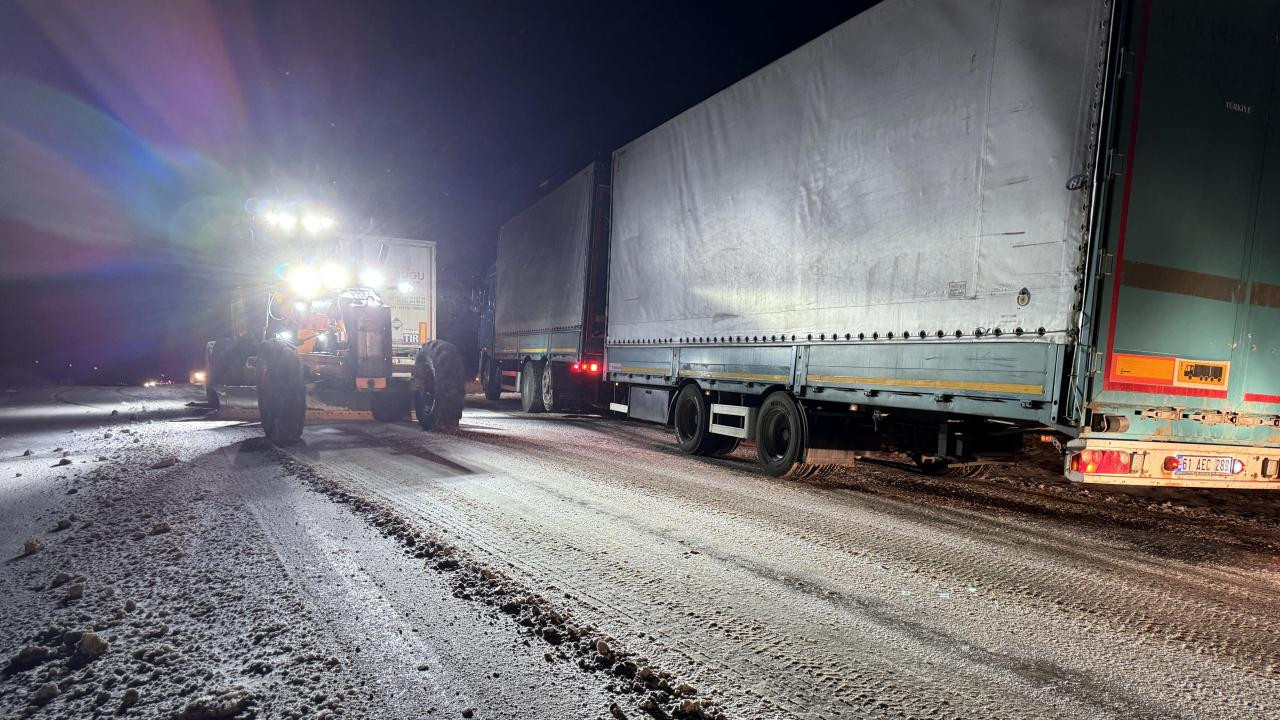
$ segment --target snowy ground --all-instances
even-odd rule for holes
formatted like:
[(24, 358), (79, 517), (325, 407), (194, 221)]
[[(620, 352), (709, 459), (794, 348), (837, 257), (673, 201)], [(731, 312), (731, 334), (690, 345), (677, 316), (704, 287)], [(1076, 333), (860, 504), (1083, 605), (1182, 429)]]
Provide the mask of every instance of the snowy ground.
[(934, 479), (872, 464), (801, 481), (766, 478), (742, 457), (711, 461), (677, 455), (662, 428), (571, 415), (525, 416), (509, 403), (472, 402), (458, 434), (430, 436), (406, 424), (340, 423), (309, 426), (303, 444), (281, 451), (259, 442), (257, 427), (193, 416), (190, 388), (74, 388), (0, 396), (0, 716), (634, 718), (650, 717), (1279, 717), (1280, 705), (1280, 498), (1232, 493), (1090, 489), (1068, 485), (1052, 472), (1028, 467), (968, 480)]

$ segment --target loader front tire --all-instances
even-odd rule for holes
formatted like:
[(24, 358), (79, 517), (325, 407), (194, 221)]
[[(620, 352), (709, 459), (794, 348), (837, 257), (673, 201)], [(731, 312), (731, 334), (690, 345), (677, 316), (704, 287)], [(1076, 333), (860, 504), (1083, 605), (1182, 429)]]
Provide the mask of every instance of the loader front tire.
[(461, 355), (454, 344), (441, 340), (434, 340), (422, 345), (416, 357), (412, 381), (414, 414), (422, 430), (449, 430), (457, 427), (461, 416), (465, 399), (465, 375)]
[(277, 340), (267, 340), (259, 346), (257, 364), (259, 373), (257, 388), (259, 410), (265, 434), (268, 440), (277, 445), (289, 445), (300, 440), (303, 430), (306, 408), (306, 389), (301, 362), (292, 346)]

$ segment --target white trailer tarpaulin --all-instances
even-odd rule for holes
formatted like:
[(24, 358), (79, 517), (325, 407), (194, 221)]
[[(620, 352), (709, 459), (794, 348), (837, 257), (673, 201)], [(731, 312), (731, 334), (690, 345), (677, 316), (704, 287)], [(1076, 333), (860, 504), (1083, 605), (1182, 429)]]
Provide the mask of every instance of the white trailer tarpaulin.
[(1067, 190), (1068, 179), (1087, 171), (1091, 158), (1091, 124), (1102, 65), (1106, 8), (1100, 0), (889, 0), (858, 16), (625, 146), (614, 154), (609, 313), (609, 341), (781, 334), (916, 334), (1045, 328), (1058, 342), (1071, 323), (1089, 190)]
[(591, 210), (594, 187), (594, 164), (579, 172), (533, 205), (510, 220), (500, 229), (496, 283), (495, 329), (498, 334), (537, 332), (581, 327), (583, 320), (586, 267), (590, 237)]

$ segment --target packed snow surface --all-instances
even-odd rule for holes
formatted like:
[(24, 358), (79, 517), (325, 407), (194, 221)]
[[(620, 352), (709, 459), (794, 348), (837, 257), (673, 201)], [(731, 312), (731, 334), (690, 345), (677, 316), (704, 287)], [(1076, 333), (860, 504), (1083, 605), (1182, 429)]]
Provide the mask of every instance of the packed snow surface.
[(511, 718), (1130, 717), (1263, 718), (1280, 716), (1280, 497), (1242, 493), (1101, 489), (1070, 485), (1048, 465), (1022, 464), (964, 479), (932, 478), (873, 462), (781, 481), (757, 472), (746, 448), (723, 460), (681, 456), (662, 427), (570, 414), (522, 415), (512, 402), (488, 403), (474, 397), (457, 433), (428, 434), (407, 423), (346, 422), (310, 425), (299, 446), (271, 448), (253, 423), (220, 421), (186, 405), (199, 396), (188, 389), (67, 388), (5, 395), (0, 406), (0, 653), (0, 717), (438, 717)]

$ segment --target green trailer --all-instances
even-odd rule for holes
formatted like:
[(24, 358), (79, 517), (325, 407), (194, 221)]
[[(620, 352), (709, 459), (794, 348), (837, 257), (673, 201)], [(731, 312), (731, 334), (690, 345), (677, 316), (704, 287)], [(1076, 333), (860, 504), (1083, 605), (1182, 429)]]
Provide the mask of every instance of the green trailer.
[(1095, 246), (1090, 258), (1085, 341), (1078, 345), (1071, 401), (1085, 407), (1085, 421), (1069, 447), (1067, 474), (1074, 479), (1113, 483), (1280, 489), (1280, 83), (1280, 3), (1257, 0), (1221, 3), (1141, 1), (1126, 7), (1113, 44), (1107, 150), (1100, 177)]

